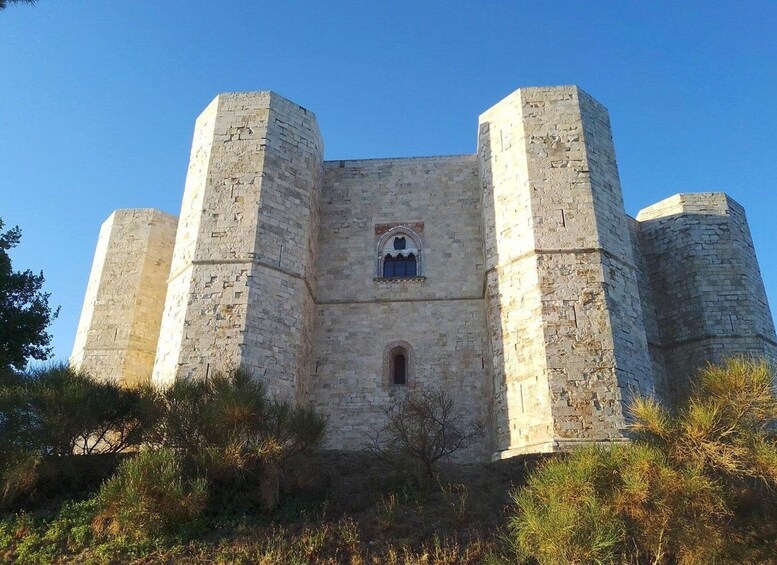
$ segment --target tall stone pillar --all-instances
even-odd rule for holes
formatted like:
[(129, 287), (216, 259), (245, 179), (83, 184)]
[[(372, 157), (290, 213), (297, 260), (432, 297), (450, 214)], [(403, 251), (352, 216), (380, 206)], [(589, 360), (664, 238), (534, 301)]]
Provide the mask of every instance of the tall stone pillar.
[(671, 398), (685, 393), (690, 378), (697, 369), (708, 362), (719, 362), (730, 356), (751, 356), (777, 362), (777, 339), (744, 209), (723, 193), (676, 194), (639, 212), (640, 240), (647, 277), (655, 299), (661, 346), (667, 374), (666, 394)]
[(319, 204), (323, 170), (323, 146), (314, 114), (272, 92), (220, 94), (197, 119), (161, 333), (154, 370), (154, 382), (162, 386), (177, 378), (207, 378), (210, 374), (241, 367), (265, 382), (272, 393), (287, 398), (305, 398), (310, 364)]
[(652, 393), (652, 378), (627, 219), (624, 211), (607, 110), (575, 86), (520, 89), (484, 113), (479, 122), (479, 150), (486, 246), (487, 300), (494, 378), (495, 459), (526, 452), (554, 451), (575, 443), (619, 439), (624, 425), (624, 404), (632, 394)]
[(177, 222), (176, 218), (160, 211), (149, 209), (127, 209), (116, 211), (102, 224), (70, 363), (74, 366), (84, 370), (99, 379), (130, 385), (150, 382), (166, 292), (166, 280), (170, 267)]

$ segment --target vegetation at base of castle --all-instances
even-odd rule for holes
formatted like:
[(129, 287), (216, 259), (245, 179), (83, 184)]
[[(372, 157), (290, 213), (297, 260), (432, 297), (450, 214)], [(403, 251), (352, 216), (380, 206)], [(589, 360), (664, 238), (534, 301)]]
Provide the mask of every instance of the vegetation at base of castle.
[(76, 490), (80, 488), (81, 478), (87, 466), (80, 456), (99, 453), (97, 469), (104, 469), (117, 461), (115, 455), (141, 444), (150, 428), (154, 397), (151, 388), (126, 389), (113, 383), (95, 381), (86, 374), (61, 363), (17, 375), (0, 389), (0, 505), (7, 506), (22, 500), (30, 503), (46, 497), (56, 496), (60, 490)]
[(122, 463), (115, 475), (103, 485), (97, 497), (97, 512), (92, 523), (96, 535), (104, 534), (116, 538), (135, 540), (174, 535), (179, 529), (192, 529), (204, 512), (208, 496), (208, 481), (185, 467), (187, 463), (182, 453), (170, 448), (163, 449), (144, 451)]
[(259, 502), (266, 509), (271, 510), (277, 505), (279, 492), (279, 464), (293, 455), (316, 446), (323, 438), (326, 421), (311, 408), (269, 398), (262, 383), (252, 378), (245, 372), (239, 370), (227, 375), (217, 375), (205, 381), (178, 381), (161, 393), (157, 405), (159, 409), (155, 425), (149, 438), (152, 444), (173, 448), (183, 456), (186, 465), (207, 478), (222, 500), (239, 485), (241, 501)]
[[(330, 453), (311, 450), (323, 426), (317, 415), (273, 402), (261, 387), (240, 373), (197, 383), (183, 383), (156, 394), (151, 409), (144, 405), (150, 446), (122, 459), (80, 491), (67, 491), (59, 498), (0, 518), (0, 560), (28, 563), (68, 562), (298, 563), (489, 564), (624, 563), (630, 564), (777, 563), (777, 401), (771, 368), (753, 361), (735, 360), (701, 371), (685, 402), (670, 411), (649, 399), (633, 403), (632, 442), (605, 448), (587, 447), (565, 455), (530, 456), (474, 465), (455, 465), (442, 459), (436, 461), (434, 481), (387, 462), (382, 453)], [(274, 506), (266, 505), (267, 475), (275, 495)], [(95, 461), (103, 455), (89, 454), (61, 459)]]
[(31, 271), (14, 271), (8, 251), (19, 244), (21, 237), (21, 231), (17, 226), (3, 232), (4, 223), (0, 218), (0, 379), (7, 378), (15, 371), (22, 371), (26, 368), (28, 359), (44, 360), (49, 358), (51, 335), (45, 330), (58, 315), (59, 307), (52, 311), (49, 305), (49, 294), (41, 291), (44, 281), (43, 273), (35, 274)]
[(625, 446), (580, 449), (567, 457), (548, 460), (525, 487), (512, 493), (518, 510), (508, 525), (516, 547), (524, 557), (542, 564), (593, 563), (664, 563), (693, 564), (722, 563), (777, 563), (777, 465), (777, 400), (774, 389), (774, 376), (767, 364), (739, 359), (700, 372), (686, 401), (672, 413), (651, 399), (636, 400), (632, 407), (634, 442)]
[(433, 479), (437, 462), (463, 448), (467, 447), (469, 441), (482, 435), (484, 431), (482, 423), (465, 421), (465, 415), (456, 405), (450, 394), (443, 387), (425, 391), (411, 391), (392, 405), (385, 411), (386, 424), (369, 437), (372, 450), (394, 464), (401, 465), (408, 460), (414, 460), (421, 464), (427, 476)]

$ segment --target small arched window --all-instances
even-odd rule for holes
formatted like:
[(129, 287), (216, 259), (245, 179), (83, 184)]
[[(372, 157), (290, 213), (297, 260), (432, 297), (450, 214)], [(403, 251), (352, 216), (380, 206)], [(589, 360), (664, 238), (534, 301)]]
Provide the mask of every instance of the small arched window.
[(378, 243), (378, 266), (377, 277), (388, 279), (417, 278), (422, 275), (422, 264), (421, 257), (422, 249), (420, 237), (409, 229), (403, 226), (397, 226), (385, 234)]
[(400, 354), (395, 355), (393, 365), (393, 384), (398, 385), (402, 385), (406, 384), (407, 361), (405, 355), (402, 353), (398, 353)]
[(384, 383), (389, 386), (402, 386), (410, 384), (413, 377), (414, 355), (414, 351), (411, 345), (405, 341), (395, 341), (388, 344), (384, 350), (383, 359), (383, 365)]

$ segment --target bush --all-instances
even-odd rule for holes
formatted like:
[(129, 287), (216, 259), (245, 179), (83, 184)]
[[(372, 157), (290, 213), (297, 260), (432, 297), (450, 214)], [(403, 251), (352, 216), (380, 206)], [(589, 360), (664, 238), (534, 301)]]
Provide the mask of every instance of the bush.
[(773, 543), (777, 521), (777, 466), (777, 443), (774, 430), (777, 407), (772, 374), (767, 364), (732, 359), (720, 367), (709, 367), (698, 375), (685, 404), (672, 413), (652, 400), (637, 400), (632, 407), (634, 440), (631, 445), (581, 449), (568, 456), (547, 461), (532, 477), (524, 490), (512, 493), (518, 512), (508, 524), (516, 546), (524, 558), (532, 558), (542, 564), (565, 563), (761, 563), (777, 561), (777, 551)]
[(412, 391), (386, 410), (387, 423), (370, 437), (372, 442), (371, 449), (381, 455), (391, 457), (405, 457), (415, 460), (421, 464), (428, 477), (433, 477), (436, 462), (467, 446), (469, 440), (481, 435), (483, 431), (482, 424), (475, 422), (465, 422), (463, 413), (457, 409), (453, 398), (442, 388), (420, 392)]
[(3, 503), (8, 504), (24, 495), (29, 498), (44, 485), (47, 492), (56, 491), (68, 469), (81, 467), (73, 459), (77, 455), (116, 454), (138, 446), (143, 440), (150, 423), (153, 393), (147, 388), (131, 389), (123, 388), (116, 384), (94, 380), (85, 373), (60, 364), (20, 375), (11, 383), (0, 389), (0, 475), (2, 479)]
[[(156, 423), (152, 437), (153, 443), (178, 450), (217, 488), (222, 486), (226, 496), (230, 491), (249, 501), (257, 494), (266, 510), (274, 508), (278, 501), (280, 463), (293, 455), (316, 445), (323, 439), (325, 420), (310, 408), (268, 398), (264, 386), (244, 372), (236, 371), (228, 375), (217, 375), (207, 381), (177, 381), (167, 389), (160, 393)], [(258, 488), (236, 489), (258, 484)]]
[(115, 476), (103, 485), (97, 498), (98, 512), (93, 524), (96, 533), (136, 540), (158, 536), (169, 536), (191, 526), (202, 515), (207, 498), (207, 481), (202, 478), (190, 478), (192, 473), (187, 471), (183, 457), (175, 450), (165, 448), (153, 451), (144, 451), (121, 464)]

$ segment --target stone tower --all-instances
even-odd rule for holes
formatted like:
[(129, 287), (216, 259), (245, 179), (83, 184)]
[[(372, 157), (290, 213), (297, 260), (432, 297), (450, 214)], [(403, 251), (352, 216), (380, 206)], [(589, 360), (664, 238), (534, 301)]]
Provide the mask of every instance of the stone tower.
[(116, 210), (103, 224), (100, 233), (79, 324), (71, 361), (75, 365), (104, 379), (129, 384), (147, 382), (153, 367), (167, 285), (166, 279), (170, 266), (177, 222), (175, 217), (153, 209)]
[(652, 377), (627, 220), (623, 205), (607, 110), (577, 87), (521, 88), (481, 115), (478, 148), (484, 213), (488, 320), (491, 340), (494, 389), (494, 439), (497, 458), (527, 452), (552, 451), (577, 442), (618, 439), (624, 424), (624, 404), (632, 393), (652, 394)]
[(197, 119), (171, 270), (152, 382), (162, 386), (177, 378), (206, 378), (210, 373), (241, 367), (268, 384), (271, 393), (288, 398), (305, 397), (311, 352), (311, 339), (323, 146), (314, 114), (270, 91), (219, 95)]
[(643, 210), (638, 214), (640, 245), (644, 257), (645, 273), (653, 293), (663, 361), (668, 380), (661, 391), (665, 397), (672, 398), (686, 391), (689, 378), (697, 368), (708, 362), (720, 362), (726, 357), (740, 355), (777, 360), (777, 340), (744, 209), (724, 193), (677, 194)]

